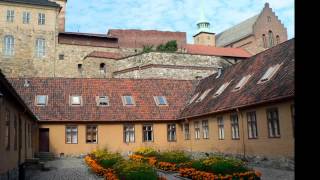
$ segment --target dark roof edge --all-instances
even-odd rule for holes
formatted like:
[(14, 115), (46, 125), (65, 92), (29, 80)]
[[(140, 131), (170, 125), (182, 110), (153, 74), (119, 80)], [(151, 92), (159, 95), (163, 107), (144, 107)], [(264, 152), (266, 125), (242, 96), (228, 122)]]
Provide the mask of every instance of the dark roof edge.
[(93, 37), (100, 38), (104, 38), (114, 40), (119, 40), (117, 39), (119, 38), (115, 37), (108, 36), (104, 34), (100, 34), (86, 33), (70, 32), (59, 32), (59, 35), (66, 35), (81, 36)]
[(52, 7), (61, 9), (61, 6), (58, 4), (54, 2), (45, 3), (41, 3), (26, 1), (19, 1), (13, 0), (15, 1), (9, 0), (0, 0), (0, 4), (1, 2), (10, 3), (22, 4), (35, 5), (39, 6)]

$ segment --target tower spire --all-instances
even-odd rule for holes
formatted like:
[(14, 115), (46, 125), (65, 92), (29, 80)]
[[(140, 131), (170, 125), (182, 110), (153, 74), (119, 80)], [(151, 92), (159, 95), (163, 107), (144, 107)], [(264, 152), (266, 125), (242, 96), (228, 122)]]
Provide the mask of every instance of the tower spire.
[(198, 31), (198, 33), (203, 32), (210, 32), (210, 24), (205, 15), (204, 6), (204, 0), (201, 0), (200, 9), (200, 15), (199, 19), (197, 23)]

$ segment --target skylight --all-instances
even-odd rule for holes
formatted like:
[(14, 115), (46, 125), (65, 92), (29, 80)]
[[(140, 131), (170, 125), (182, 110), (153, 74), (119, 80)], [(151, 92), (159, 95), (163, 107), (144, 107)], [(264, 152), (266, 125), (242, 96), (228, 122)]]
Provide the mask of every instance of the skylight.
[(253, 75), (246, 75), (248, 76), (244, 76), (235, 87), (233, 91), (236, 91), (241, 89), (248, 81), (251, 77)]
[(282, 64), (281, 62), (281, 64), (277, 64), (273, 66), (268, 68), (268, 69), (262, 77), (258, 82), (258, 84), (263, 83), (271, 79), (279, 69)]
[(160, 106), (167, 105), (168, 104), (166, 99), (165, 96), (154, 96), (154, 99), (157, 105)]
[(208, 89), (204, 92), (202, 94), (196, 101), (197, 102), (199, 102), (203, 100), (208, 94), (212, 89), (211, 87), (210, 89)]
[(136, 104), (135, 103), (132, 96), (122, 96), (123, 102), (123, 104), (129, 106), (127, 105), (131, 106)]
[(217, 90), (213, 96), (213, 97), (217, 97), (218, 96), (227, 88), (231, 81), (226, 83), (225, 83)]
[(189, 102), (190, 105), (199, 95), (199, 91), (197, 94), (193, 96)]

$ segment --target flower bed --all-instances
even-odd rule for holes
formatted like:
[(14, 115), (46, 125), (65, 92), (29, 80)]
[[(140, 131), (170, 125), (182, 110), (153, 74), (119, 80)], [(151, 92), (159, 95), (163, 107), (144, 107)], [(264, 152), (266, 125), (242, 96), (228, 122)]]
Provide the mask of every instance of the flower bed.
[(102, 167), (102, 166), (97, 163), (97, 161), (92, 158), (88, 155), (85, 158), (85, 160), (86, 164), (90, 167), (92, 171), (96, 173), (97, 175), (104, 176), (106, 180), (118, 180), (117, 176), (116, 175), (114, 170), (110, 168), (107, 169)]

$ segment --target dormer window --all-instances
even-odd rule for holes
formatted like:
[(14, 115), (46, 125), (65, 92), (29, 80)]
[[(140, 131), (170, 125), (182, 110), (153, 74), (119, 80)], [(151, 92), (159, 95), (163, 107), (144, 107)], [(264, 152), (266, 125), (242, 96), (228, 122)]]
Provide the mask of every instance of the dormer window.
[(122, 96), (123, 104), (126, 106), (131, 106), (135, 105), (135, 103), (132, 97), (133, 96)]
[(235, 87), (233, 91), (237, 91), (241, 89), (248, 81), (251, 77), (253, 75), (248, 75), (244, 77), (240, 80), (240, 81)]
[(283, 63), (279, 64), (278, 64), (268, 68), (268, 69), (263, 76), (258, 82), (258, 84), (264, 83), (265, 82), (271, 79), (279, 69), (282, 64)]
[(230, 83), (231, 82), (226, 82), (228, 83), (225, 83), (217, 90), (213, 96), (213, 97), (217, 97), (218, 96), (227, 88)]
[(204, 92), (202, 94), (196, 101), (197, 102), (199, 102), (203, 100), (208, 94), (212, 89), (211, 87), (210, 89), (208, 89)]
[(82, 97), (80, 96), (71, 96), (70, 99), (70, 105), (75, 106), (81, 106), (82, 104)]
[(97, 106), (109, 106), (109, 100), (108, 96), (98, 96), (97, 99)]
[(37, 95), (36, 98), (36, 105), (39, 106), (46, 106), (47, 105), (48, 97), (47, 95)]
[(163, 106), (168, 105), (167, 101), (165, 97), (166, 96), (154, 96), (155, 104), (156, 102), (157, 106)]
[(199, 95), (199, 93), (197, 93), (197, 94), (193, 96), (189, 102), (190, 105)]

